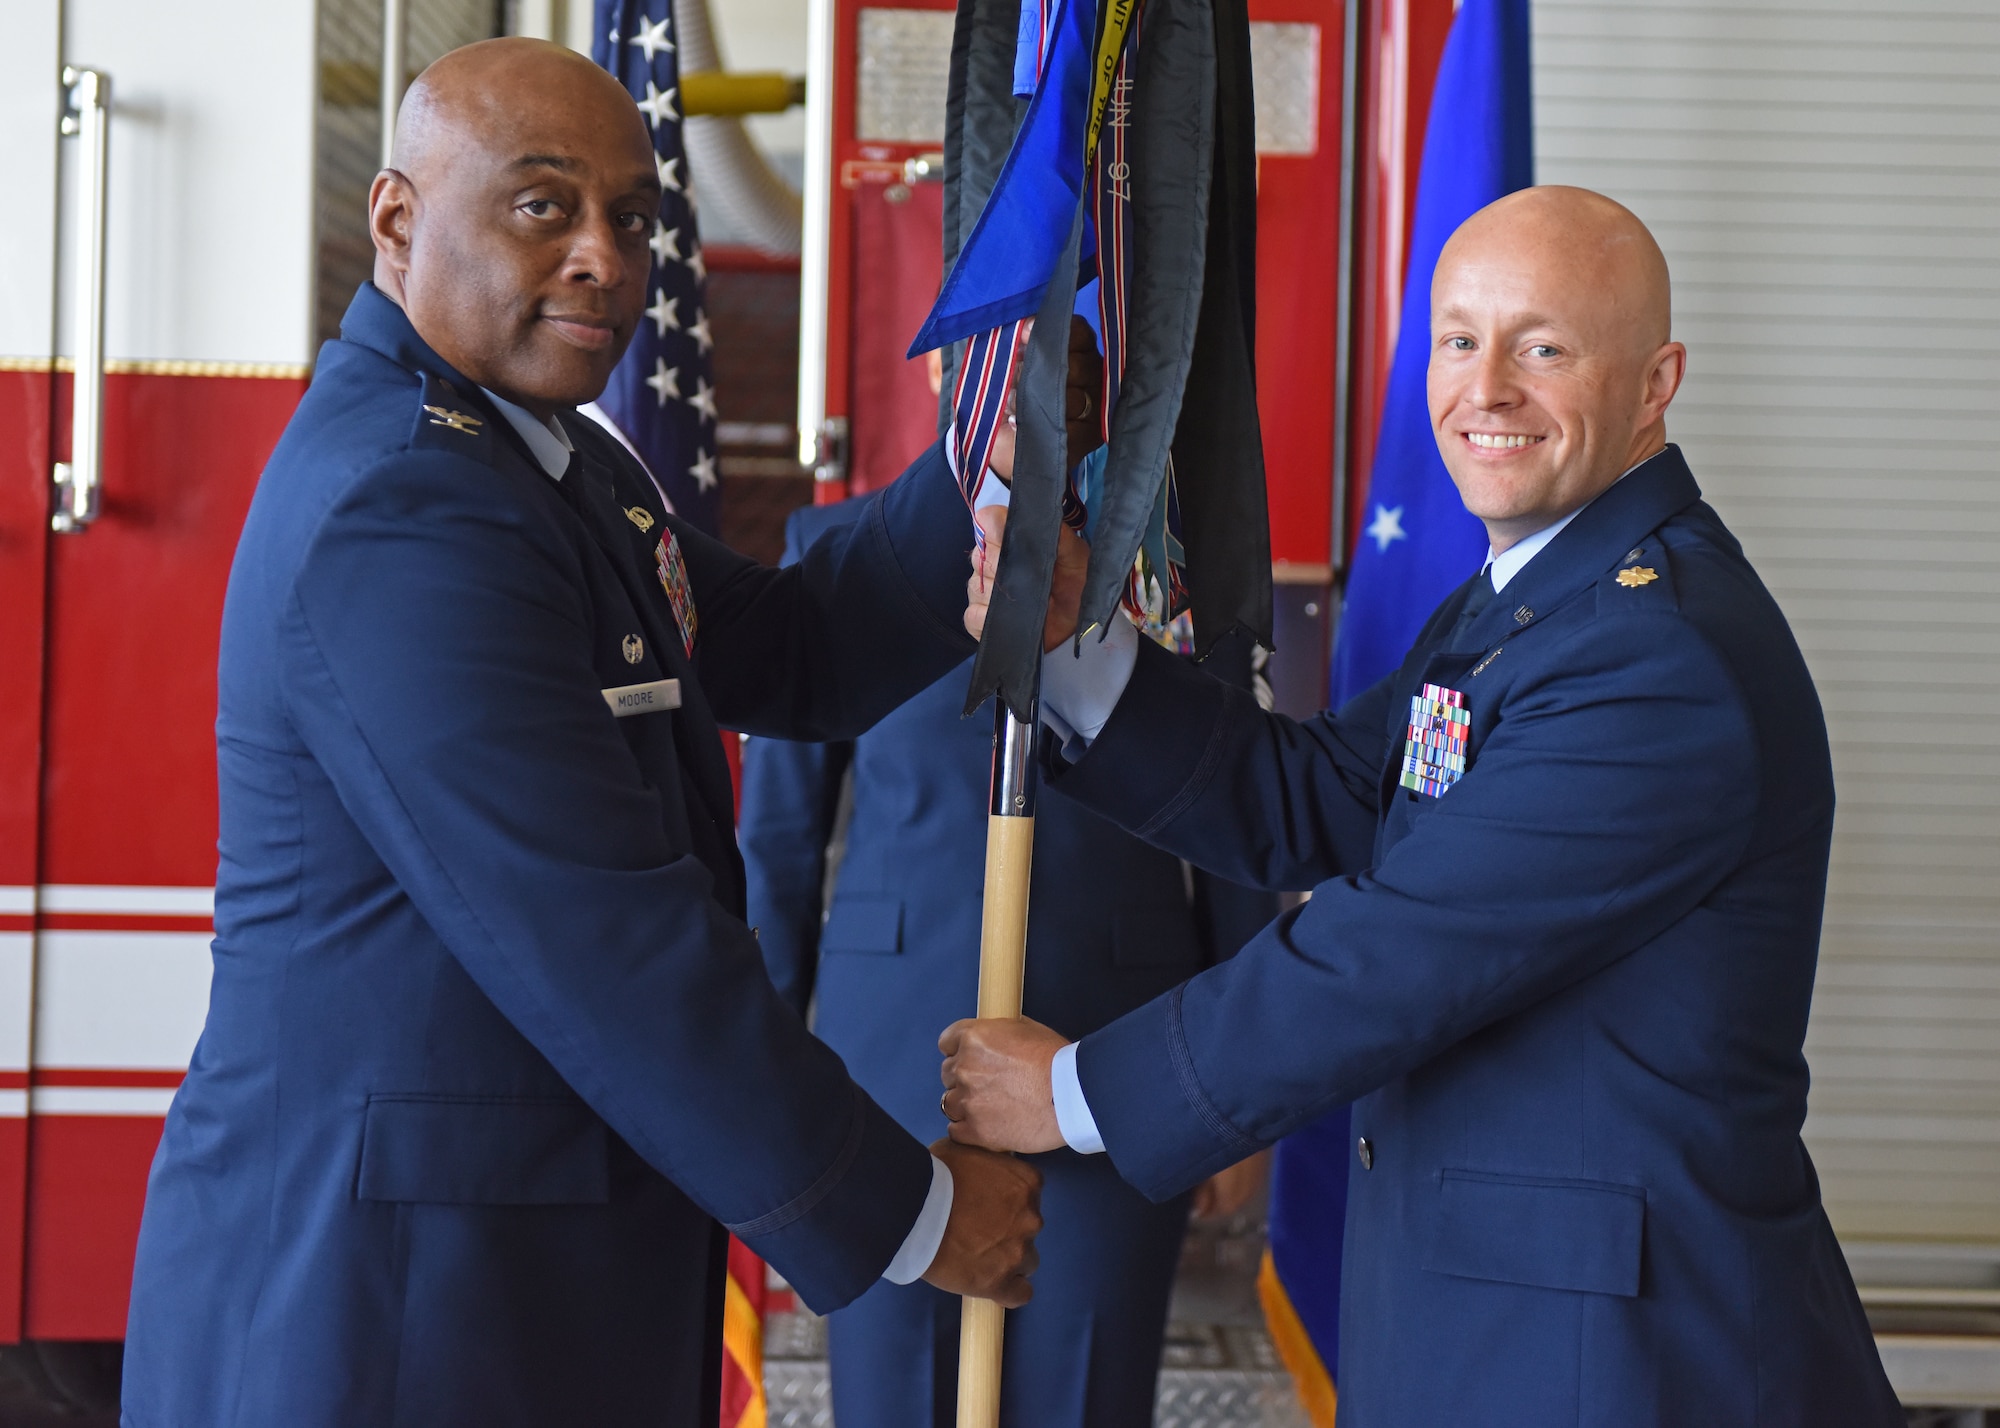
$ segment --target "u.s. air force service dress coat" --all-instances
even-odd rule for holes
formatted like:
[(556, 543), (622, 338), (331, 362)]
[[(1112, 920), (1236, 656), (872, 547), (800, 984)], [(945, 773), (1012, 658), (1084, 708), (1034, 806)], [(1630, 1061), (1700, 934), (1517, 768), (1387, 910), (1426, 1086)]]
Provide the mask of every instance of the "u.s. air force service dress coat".
[[(1080, 1043), (1076, 1073), (1111, 1159), (1141, 1189), (1165, 1197), (1344, 1102), (1355, 1101), (1338, 1378), (1342, 1427), (1885, 1428), (1902, 1423), (1800, 1137), (1808, 1080), (1803, 1051), (1835, 806), (1825, 726), (1810, 676), (1781, 613), (1671, 446), (1582, 510), (1461, 633), (1452, 633), (1471, 585), (1441, 606), (1398, 672), (1336, 713), (1296, 724), (1147, 647), (1101, 736), (1055, 784), (1129, 829), (1231, 878), (1316, 891), (1233, 958)], [(1402, 782), (1412, 713), (1428, 736), (1434, 777)], [(1462, 777), (1448, 767), (1453, 700), (1469, 718)]]
[[(933, 1180), (927, 1151), (860, 1089), (771, 987), (748, 927), (719, 726), (809, 738), (850, 737), (961, 660), (967, 515), (935, 450), (851, 527), (786, 572), (756, 566), (668, 516), (643, 470), (587, 420), (562, 419), (577, 451), (560, 483), (545, 475), (491, 405), (420, 340), (398, 306), (364, 286), (262, 478), (239, 545), (223, 619), (218, 730), (221, 824), (211, 1009), (155, 1159), (139, 1245), (127, 1348), (125, 1422), (133, 1428), (629, 1425), (714, 1428), (724, 1223), (825, 1311), (874, 1283), (911, 1229)], [(602, 691), (650, 685), (666, 707), (620, 719)], [(666, 591), (683, 564), (693, 607), (679, 620)]]
[[(774, 982), (801, 1014), (816, 1000), (814, 1028), (886, 1110), (921, 1140), (944, 1135), (936, 1041), (941, 1029), (975, 1009), (991, 755), (991, 718), (961, 718), (969, 664), (955, 669), (852, 742), (800, 743), (753, 739), (746, 750), (741, 835), (749, 881), (749, 915)], [(1126, 1428), (1151, 1425), (1168, 1300), (1187, 1221), (1184, 1196), (1153, 1206), (1100, 1158), (1064, 1150), (1035, 1158), (1043, 1174), (1041, 1256), (1032, 1303), (1007, 1317), (1001, 1423), (1029, 1428)], [(1190, 886), (1182, 863), (1066, 800), (1046, 799), (1037, 820), (1024, 1000), (1026, 1013), (1075, 1037), (1096, 1029), (1233, 951), (1277, 914), (1277, 898), (1198, 873)], [(955, 1413), (960, 1300), (928, 1285), (883, 1282), (828, 1321), (834, 1418), (866, 1428), (949, 1428)], [(787, 523), (790, 560), (867, 508), (846, 502), (800, 510)], [(852, 798), (829, 915), (822, 926), (823, 884), (844, 774), (852, 770)], [(1249, 685), (1248, 648), (1231, 642), (1210, 659)]]

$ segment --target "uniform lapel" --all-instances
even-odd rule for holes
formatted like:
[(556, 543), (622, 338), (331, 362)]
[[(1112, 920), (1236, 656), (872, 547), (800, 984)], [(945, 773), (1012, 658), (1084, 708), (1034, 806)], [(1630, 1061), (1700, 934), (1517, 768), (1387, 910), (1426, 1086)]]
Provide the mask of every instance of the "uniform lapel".
[(1387, 810), (1401, 774), (1411, 699), (1426, 682), (1466, 691), (1465, 676), (1501, 645), (1601, 579), (1606, 570), (1628, 559), (1640, 559), (1649, 534), (1701, 498), (1699, 490), (1678, 447), (1670, 444), (1595, 499), (1512, 579), (1462, 632), (1453, 630), (1473, 584), (1471, 578), (1437, 609), (1396, 674), (1390, 706), (1389, 757), (1379, 777), (1380, 807)]
[(593, 539), (605, 553), (637, 610), (645, 635), (667, 675), (681, 680), (682, 704), (674, 719), (674, 734), (685, 786), (701, 805), (700, 811), (715, 826), (721, 842), (735, 859), (733, 790), (718, 726), (702, 692), (679, 627), (652, 568), (646, 541), (663, 538), (667, 530), (659, 523), (642, 534), (620, 506), (613, 474), (579, 441), (565, 483), (577, 482), (573, 495)]
[(1700, 499), (1700, 492), (1678, 447), (1670, 444), (1593, 500), (1499, 592), (1481, 615), (1450, 644), (1453, 652), (1483, 653), (1534, 624), (1575, 595), (1592, 586), (1667, 520)]

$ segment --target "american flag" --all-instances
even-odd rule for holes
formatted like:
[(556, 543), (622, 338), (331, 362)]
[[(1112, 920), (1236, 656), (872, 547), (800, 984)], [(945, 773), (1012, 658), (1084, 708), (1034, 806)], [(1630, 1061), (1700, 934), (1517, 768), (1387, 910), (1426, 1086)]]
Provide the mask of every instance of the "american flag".
[(704, 303), (706, 277), (684, 147), (672, 0), (595, 0), (594, 58), (626, 85), (649, 126), (664, 195), (651, 239), (652, 263), (648, 286), (649, 305), (631, 345), (598, 403), (599, 410), (650, 470), (678, 515), (712, 534), (719, 528), (719, 486), (716, 457), (717, 414), (711, 357), (713, 345)]

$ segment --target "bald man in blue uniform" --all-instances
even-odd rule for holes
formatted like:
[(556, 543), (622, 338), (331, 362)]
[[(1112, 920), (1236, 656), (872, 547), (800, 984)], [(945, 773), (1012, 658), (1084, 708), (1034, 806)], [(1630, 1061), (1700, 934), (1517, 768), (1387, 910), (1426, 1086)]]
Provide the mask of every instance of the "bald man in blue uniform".
[(953, 1134), (990, 1146), (1106, 1152), (1124, 1177), (1157, 1198), (1347, 1102), (1354, 1102), (1338, 1372), (1341, 1428), (1476, 1424), (1486, 1428), (1898, 1428), (1903, 1423), (1800, 1138), (1809, 1079), (1803, 1054), (1835, 802), (1826, 732), (1810, 674), (1782, 614), (1664, 432), (1687, 353), (1672, 339), (1665, 259), (1634, 215), (1597, 194), (1551, 187), (1514, 194), (1469, 219), (1442, 253), (1432, 290), (1430, 417), (1447, 469), (1492, 542), (1491, 560), (1435, 612), (1397, 673), (1337, 711), (1294, 723), (1145, 648), (1098, 645), (1044, 663), (1045, 699), (1068, 741), (1053, 787), (1150, 840), (1234, 878), (1316, 891), (1231, 960), (1075, 1043), (1030, 1021), (961, 1023), (944, 1036)]
[(237, 550), (225, 608), (219, 677), (220, 858), (210, 1012), (153, 1165), (137, 1257), (125, 1365), (124, 1422), (132, 1428), (715, 1428), (725, 1226), (784, 1272), (810, 1306), (829, 1311), (885, 1278), (1025, 1302), (1038, 1176), (1007, 1157), (930, 1153), (856, 1084), (771, 987), (747, 925), (719, 722), (778, 736), (849, 737), (964, 659), (957, 570), (970, 537), (961, 497), (935, 449), (840, 537), (787, 572), (761, 568), (673, 518), (634, 458), (572, 408), (600, 392), (642, 308), (658, 182), (642, 120), (618, 83), (579, 55), (512, 39), (457, 50), (425, 73), (405, 104), (396, 160), (370, 195), (378, 281), (359, 291), (261, 480)]

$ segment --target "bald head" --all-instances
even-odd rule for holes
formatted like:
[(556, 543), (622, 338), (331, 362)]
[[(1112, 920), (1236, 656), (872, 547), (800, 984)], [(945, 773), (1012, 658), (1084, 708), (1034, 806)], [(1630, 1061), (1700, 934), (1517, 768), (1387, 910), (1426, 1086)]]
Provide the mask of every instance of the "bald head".
[(1648, 352), (1670, 341), (1670, 283), (1666, 260), (1649, 230), (1629, 209), (1598, 193), (1574, 187), (1540, 186), (1509, 194), (1476, 213), (1457, 230), (1442, 252), (1437, 273), (1467, 265), (1505, 265), (1534, 274), (1539, 283), (1573, 290), (1599, 319)]
[(1578, 509), (1665, 443), (1664, 414), (1684, 371), (1685, 350), (1671, 339), (1671, 297), (1666, 261), (1650, 232), (1632, 212), (1605, 196), (1577, 188), (1545, 186), (1510, 194), (1472, 215), (1445, 245), (1433, 277), (1429, 393), (1434, 435), (1467, 508), (1484, 520), (1497, 551)]
[(607, 70), (567, 47), (536, 39), (508, 37), (474, 43), (446, 53), (416, 77), (406, 92), (399, 110), (391, 167), (415, 177), (468, 141), (498, 136), (510, 129), (533, 131), (553, 118), (574, 118), (592, 110), (612, 127), (632, 131), (644, 142), (643, 122), (627, 91)]
[(466, 46), (441, 57), (414, 81), (401, 106), (391, 167), (377, 177), (370, 195), (371, 231), (377, 251), (375, 284), (406, 309), (419, 334), (464, 376), (540, 414), (596, 398), (634, 333), (651, 258), (646, 244), (659, 206), (659, 181), (644, 120), (618, 81), (586, 58), (547, 42), (508, 37)]

